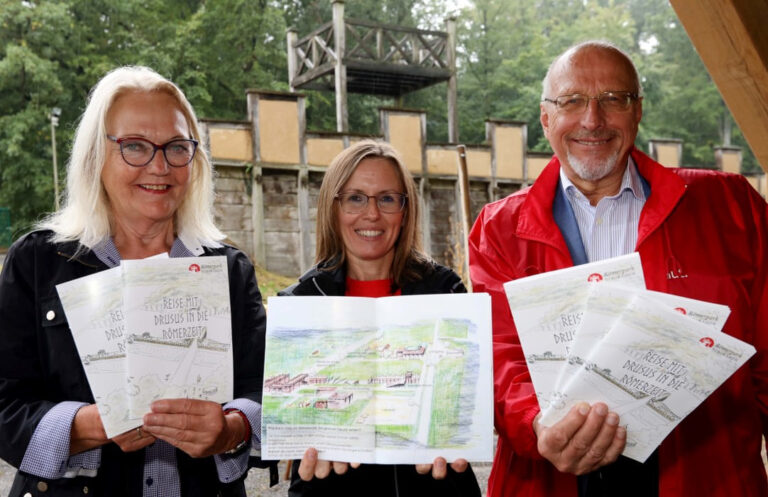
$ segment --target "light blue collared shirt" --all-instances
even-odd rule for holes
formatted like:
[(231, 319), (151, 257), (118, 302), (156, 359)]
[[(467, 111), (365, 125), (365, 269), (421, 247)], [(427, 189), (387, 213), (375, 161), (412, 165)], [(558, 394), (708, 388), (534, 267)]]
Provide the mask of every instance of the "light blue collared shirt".
[(597, 261), (634, 252), (636, 248), (640, 215), (646, 200), (641, 178), (634, 161), (629, 157), (618, 193), (612, 196), (603, 197), (596, 206), (592, 206), (589, 201), (567, 177), (561, 166), (560, 175), (562, 187), (566, 197), (573, 210), (578, 226), (582, 242), (589, 262)]

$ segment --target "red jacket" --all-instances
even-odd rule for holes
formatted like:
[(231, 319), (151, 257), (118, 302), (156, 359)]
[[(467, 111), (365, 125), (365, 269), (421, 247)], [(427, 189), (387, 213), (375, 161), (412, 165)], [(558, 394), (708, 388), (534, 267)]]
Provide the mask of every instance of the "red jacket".
[[(665, 168), (634, 148), (630, 153), (651, 189), (640, 218), (637, 243), (648, 289), (729, 305), (732, 312), (723, 331), (755, 346), (758, 353), (688, 417), (664, 441), (659, 450), (659, 497), (698, 496), (768, 496), (768, 483), (760, 454), (763, 434), (768, 430), (768, 210), (765, 202), (742, 176), (711, 171)], [(469, 241), (470, 268), (474, 291), (491, 293), (493, 305), (495, 402), (495, 425), (500, 437), (489, 484), (488, 497), (514, 496), (577, 496), (576, 476), (561, 473), (538, 454), (532, 422), (539, 409), (512, 318), (502, 287), (505, 281), (574, 265), (552, 213), (552, 205), (559, 178), (559, 161), (555, 157), (532, 186), (484, 207), (473, 227)]]

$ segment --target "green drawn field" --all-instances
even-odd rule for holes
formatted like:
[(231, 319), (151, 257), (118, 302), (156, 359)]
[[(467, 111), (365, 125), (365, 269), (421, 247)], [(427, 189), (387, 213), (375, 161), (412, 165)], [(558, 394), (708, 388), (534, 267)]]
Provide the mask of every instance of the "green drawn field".
[(434, 385), (432, 413), (428, 443), (433, 446), (443, 446), (449, 439), (455, 435), (461, 407), (459, 403), (460, 397), (460, 387), (462, 383), (463, 375), (464, 359), (458, 358), (451, 358), (441, 360), (436, 372)]

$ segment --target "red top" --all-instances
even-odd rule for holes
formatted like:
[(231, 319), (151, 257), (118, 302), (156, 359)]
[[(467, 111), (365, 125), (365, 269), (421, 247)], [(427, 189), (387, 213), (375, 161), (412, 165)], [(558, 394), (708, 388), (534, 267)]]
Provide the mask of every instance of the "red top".
[(368, 297), (376, 298), (380, 297), (401, 295), (401, 290), (399, 289), (392, 293), (393, 279), (371, 280), (367, 281), (357, 280), (347, 277), (346, 284), (345, 296)]

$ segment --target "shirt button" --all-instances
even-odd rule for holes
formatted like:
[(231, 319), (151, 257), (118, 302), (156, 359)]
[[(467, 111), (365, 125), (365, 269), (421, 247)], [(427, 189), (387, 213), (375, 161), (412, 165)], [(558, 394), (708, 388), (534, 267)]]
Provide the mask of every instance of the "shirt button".
[(31, 493), (27, 492), (22, 496), (25, 497), (32, 497)]
[(152, 486), (153, 482), (153, 479), (150, 477), (146, 479), (146, 482), (147, 486)]
[(49, 310), (46, 314), (46, 318), (48, 321), (52, 321), (56, 316), (55, 312), (53, 310)]
[(89, 488), (86, 486), (83, 487), (83, 492), (84, 494), (88, 494), (89, 492)]
[(39, 491), (42, 492), (46, 492), (48, 489), (48, 485), (47, 483), (43, 481), (39, 481), (36, 486)]

